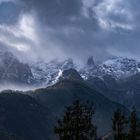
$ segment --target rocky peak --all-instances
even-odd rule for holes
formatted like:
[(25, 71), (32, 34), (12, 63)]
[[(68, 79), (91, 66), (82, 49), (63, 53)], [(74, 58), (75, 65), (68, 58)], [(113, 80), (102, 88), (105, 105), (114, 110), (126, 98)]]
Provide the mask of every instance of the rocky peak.
[(0, 82), (7, 82), (13, 84), (13, 83), (22, 84), (20, 83), (25, 84), (25, 83), (27, 84), (31, 82), (32, 74), (30, 68), (28, 64), (25, 64), (21, 62), (10, 52), (0, 52)]
[(90, 67), (90, 68), (95, 66), (95, 62), (94, 61), (93, 56), (90, 56), (87, 61), (87, 66)]
[(121, 57), (117, 57), (107, 60), (106, 61), (102, 63), (97, 65), (97, 64), (95, 65), (92, 57), (91, 56), (88, 60), (87, 66), (85, 67), (84, 68), (82, 72), (80, 73), (81, 75), (84, 79), (88, 79), (90, 77), (99, 77), (104, 79), (104, 76), (107, 75), (111, 76), (116, 79), (121, 79), (126, 78), (140, 72), (140, 64), (137, 60), (126, 58)]
[(83, 80), (78, 72), (74, 69), (68, 69), (70, 70), (65, 70), (63, 71), (61, 76), (60, 79), (60, 80), (64, 79), (75, 80)]
[(61, 69), (65, 70), (74, 68), (75, 66), (73, 61), (74, 60), (70, 58), (68, 59), (63, 62), (61, 63), (63, 63)]

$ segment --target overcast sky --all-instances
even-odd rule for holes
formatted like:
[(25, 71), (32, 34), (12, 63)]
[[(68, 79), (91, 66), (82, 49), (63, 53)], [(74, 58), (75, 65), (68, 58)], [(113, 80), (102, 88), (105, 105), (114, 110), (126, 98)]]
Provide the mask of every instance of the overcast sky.
[(121, 56), (135, 58), (140, 60), (140, 0), (0, 0), (0, 47), (6, 47), (12, 51), (16, 54), (21, 58), (26, 58), (27, 61), (32, 60), (44, 59), (46, 61), (56, 58), (62, 58), (71, 57), (78, 61), (82, 61), (89, 56), (93, 55), (96, 60), (103, 60), (111, 56)]

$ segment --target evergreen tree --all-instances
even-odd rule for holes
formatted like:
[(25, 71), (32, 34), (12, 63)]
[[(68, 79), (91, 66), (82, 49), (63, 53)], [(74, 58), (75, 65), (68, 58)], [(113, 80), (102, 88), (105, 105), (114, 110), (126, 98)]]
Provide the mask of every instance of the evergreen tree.
[(93, 116), (94, 114), (94, 110), (93, 105), (88, 104), (90, 103), (85, 104), (81, 104), (79, 100), (75, 100), (72, 105), (66, 108), (64, 116), (62, 120), (58, 120), (58, 125), (54, 128), (54, 132), (59, 135), (59, 139), (62, 140), (95, 140), (97, 139), (96, 130), (96, 125), (95, 127), (92, 123)]
[(128, 136), (130, 140), (138, 140), (138, 137), (140, 140), (140, 124), (139, 120), (137, 116), (137, 113), (135, 108), (133, 108), (133, 109), (130, 116), (130, 121), (129, 119), (130, 123), (130, 128)]
[(122, 111), (118, 109), (118, 110), (114, 112), (112, 122), (113, 120), (113, 126), (112, 126), (114, 137), (115, 140), (125, 140), (126, 138), (126, 132), (125, 134), (126, 129), (125, 131), (126, 127), (127, 121), (124, 114), (121, 112)]

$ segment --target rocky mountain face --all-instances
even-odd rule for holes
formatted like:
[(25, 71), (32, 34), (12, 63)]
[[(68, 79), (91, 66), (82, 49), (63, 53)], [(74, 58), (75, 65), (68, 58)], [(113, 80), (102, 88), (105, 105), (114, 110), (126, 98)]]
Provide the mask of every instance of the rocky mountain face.
[(140, 109), (140, 102), (139, 104), (140, 96), (140, 64), (138, 61), (131, 59), (126, 58), (122, 58), (118, 57), (120, 58), (114, 58), (106, 61), (100, 64), (93, 64), (92, 66), (88, 67), (88, 65), (83, 69), (81, 71), (81, 75), (88, 83), (92, 87), (103, 94), (103, 95), (107, 97), (111, 100), (118, 102), (124, 105), (129, 108), (132, 108), (134, 105), (139, 111)]
[(39, 62), (30, 66), (31, 68), (32, 73), (36, 82), (41, 85), (52, 85), (56, 83), (64, 70), (73, 69), (77, 70), (83, 79), (86, 80), (90, 78), (98, 78), (103, 79), (108, 76), (118, 81), (118, 80), (125, 79), (134, 75), (140, 72), (140, 63), (137, 61), (132, 59), (124, 58), (119, 57), (113, 58), (104, 62), (100, 64), (96, 64), (93, 59), (93, 57), (89, 57), (88, 61), (87, 59), (87, 64), (81, 69), (79, 70), (74, 63), (72, 59), (68, 59), (64, 61), (60, 61), (62, 62), (55, 60), (47, 63), (41, 62)]
[(81, 71), (81, 76), (85, 79), (87, 79), (91, 77), (98, 77), (102, 78), (107, 75), (108, 75), (117, 80), (122, 79), (135, 75), (135, 74), (140, 72), (140, 62), (136, 61), (137, 60), (132, 59), (117, 57), (110, 59), (100, 64), (95, 64), (92, 58), (90, 57), (87, 62), (87, 64)]
[(67, 59), (67, 60), (60, 62), (62, 61), (54, 60), (47, 63), (41, 61), (36, 63), (31, 64), (30, 66), (32, 74), (33, 74), (34, 80), (35, 81), (37, 85), (44, 86), (52, 85), (56, 83), (64, 70), (73, 69), (75, 68), (75, 66), (72, 59)]
[(30, 64), (25, 64), (19, 61), (11, 52), (5, 51), (0, 51), (0, 85), (7, 84), (11, 84), (28, 86), (45, 87), (55, 84), (58, 81), (64, 70), (74, 69), (76, 68), (74, 64), (72, 59), (68, 59), (64, 61), (62, 61), (54, 60), (47, 63), (41, 61), (28, 65)]
[(112, 100), (120, 103), (124, 105), (129, 108), (133, 107), (131, 106), (136, 106), (138, 110), (139, 108), (140, 110), (140, 105), (139, 101), (140, 97), (139, 90), (140, 92), (140, 79), (139, 62), (136, 61), (136, 60), (124, 58), (115, 58), (110, 60), (109, 60), (95, 67), (95, 65), (93, 65), (93, 68), (88, 69), (88, 67), (87, 66), (85, 70), (86, 76), (82, 73), (82, 77), (95, 89), (100, 92), (107, 97)]
[(74, 69), (78, 71), (81, 77), (85, 80), (89, 79), (94, 78), (106, 79), (106, 77), (110, 77), (116, 80), (117, 81), (122, 79), (126, 79), (140, 72), (140, 63), (137, 61), (132, 59), (116, 57), (99, 64), (95, 63), (93, 59), (93, 57), (89, 57), (87, 61), (87, 63), (83, 68), (79, 70), (76, 66), (72, 59), (68, 59), (64, 61), (61, 61), (55, 60), (45, 63), (47, 62), (40, 61), (35, 63), (29, 64), (25, 64), (19, 61), (12, 53), (5, 51), (1, 51), (0, 54), (0, 83), (8, 82), (11, 83), (22, 84), (33, 85), (37, 87), (41, 86), (44, 87), (52, 85), (58, 82), (59, 78), (64, 70)]
[(71, 79), (72, 80), (76, 80), (83, 81), (83, 80), (79, 73), (74, 69), (67, 69), (69, 70), (64, 70), (61, 75), (59, 79), (59, 81), (62, 80)]
[(0, 83), (2, 84), (6, 83), (19, 84), (31, 84), (33, 77), (31, 70), (28, 64), (24, 64), (19, 61), (11, 52), (7, 52), (8, 51), (4, 52), (0, 52)]

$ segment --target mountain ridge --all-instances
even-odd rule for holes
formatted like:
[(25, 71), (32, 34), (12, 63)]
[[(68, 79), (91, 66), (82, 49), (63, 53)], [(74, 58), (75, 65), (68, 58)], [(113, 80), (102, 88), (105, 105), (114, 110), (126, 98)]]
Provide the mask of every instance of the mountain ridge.
[(36, 63), (29, 64), (25, 64), (19, 61), (12, 53), (6, 51), (1, 51), (0, 54), (0, 83), (7, 83), (5, 82), (20, 84), (37, 87), (46, 87), (55, 84), (59, 79), (63, 71), (71, 69), (74, 69), (79, 72), (80, 76), (85, 80), (86, 80), (92, 77), (97, 77), (103, 80), (104, 80), (104, 77), (108, 75), (116, 80), (122, 80), (132, 76), (140, 72), (140, 62), (137, 61), (133, 59), (118, 57), (113, 58), (99, 64), (94, 61), (92, 56), (89, 57), (84, 67), (80, 68), (78, 68), (72, 59), (67, 59), (63, 61), (55, 60), (45, 63), (47, 62), (40, 61)]

